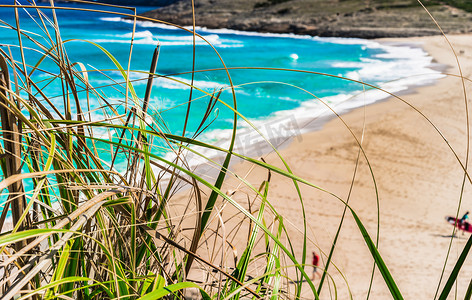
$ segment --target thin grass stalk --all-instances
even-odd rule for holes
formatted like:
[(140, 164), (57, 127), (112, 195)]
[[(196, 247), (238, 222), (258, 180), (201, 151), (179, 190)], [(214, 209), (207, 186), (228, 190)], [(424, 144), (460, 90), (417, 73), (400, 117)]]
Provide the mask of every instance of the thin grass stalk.
[[(235, 270), (234, 273), (241, 282), (245, 281), (248, 266), (254, 246), (255, 246), (256, 238), (258, 234), (259, 228), (258, 226), (253, 226), (246, 248), (243, 253)], [(263, 196), (261, 199), (261, 203), (258, 214), (257, 219), (260, 222), (262, 222), (269, 187), (270, 177), (270, 172), (269, 170), (268, 180), (263, 182), (259, 189), (260, 192), (264, 188)], [(228, 291), (229, 292), (233, 291), (236, 288), (235, 283), (231, 283), (230, 287)], [(239, 299), (240, 295), (239, 292), (233, 299)]]
[[(459, 272), (467, 257), (467, 256), (471, 250), (472, 246), (472, 235), (471, 235), (468, 240), (457, 261), (441, 293), (438, 298), (438, 300), (446, 300), (453, 286), (457, 279)], [(469, 288), (470, 290), (470, 285)]]
[(464, 300), (470, 300), (472, 296), (472, 278), (469, 283), (469, 285), (466, 293), (464, 297)]
[(192, 65), (191, 80), (191, 84), (189, 94), (189, 100), (187, 106), (186, 116), (185, 117), (183, 129), (182, 136), (185, 136), (186, 130), (187, 128), (190, 111), (192, 99), (194, 82), (196, 57), (196, 30), (195, 9), (195, 5), (194, 0), (191, 0), (192, 18)]
[[(19, 19), (18, 8), (15, 8), (15, 19), (17, 28), (17, 32), (18, 40), (21, 51), (20, 52), (24, 71), (26, 74), (26, 70), (25, 53), (24, 55), (22, 40), (20, 32), (20, 26)], [(21, 120), (18, 120), (18, 132), (20, 136), (19, 145), (21, 145), (22, 124)], [(28, 81), (29, 82), (30, 81), (28, 77), (29, 76), (25, 76), (26, 87), (29, 92), (30, 88)], [(17, 93), (19, 96), (19, 87), (17, 83), (15, 87), (17, 91), (16, 95)], [(16, 65), (12, 64), (12, 68), (16, 76), (15, 66)], [(17, 105), (19, 110), (20, 108), (20, 104), (18, 101)], [(13, 60), (13, 56), (10, 55), (11, 59), (12, 62)], [(28, 215), (28, 220), (30, 217), (28, 213)], [(4, 129), (3, 125), (1, 129)], [(19, 166), (19, 169), (21, 169), (21, 166)], [(15, 80), (17, 79), (15, 75)], [(24, 202), (26, 205), (26, 200)], [(23, 216), (24, 212), (22, 212)], [(20, 156), (18, 157), (21, 157), (21, 153)], [(21, 147), (20, 150), (21, 152)], [(34, 215), (33, 218), (34, 220)]]
[(154, 79), (158, 61), (160, 49), (160, 45), (158, 44), (154, 50), (150, 68), (149, 75), (147, 82), (144, 99), (143, 100), (143, 113), (145, 114), (147, 111), (149, 105), (149, 101), (151, 93), (153, 82)]
[[(327, 274), (328, 274), (328, 270), (334, 251), (344, 220), (347, 209), (347, 207), (344, 207), (342, 215), (331, 247), (328, 256), (318, 288), (316, 292), (320, 295), (323, 284)], [(350, 198), (354, 184), (360, 160), (361, 151), (359, 148), (357, 155), (353, 174), (349, 190), (346, 201), (348, 205)], [(360, 141), (362, 145), (364, 139), (365, 125), (365, 121), (362, 130), (362, 136)], [(370, 286), (369, 291), (366, 298), (368, 298), (370, 294)], [(372, 285), (372, 278), (371, 283)], [(365, 119), (365, 113), (364, 116)], [(375, 269), (375, 264), (374, 267)]]
[[(159, 45), (157, 45), (154, 51), (151, 63), (149, 74), (142, 106), (139, 116), (143, 123), (147, 115), (147, 110), (149, 105), (149, 101), (151, 93), (154, 76), (156, 70), (159, 54)], [(146, 180), (147, 189), (152, 189), (151, 177), (153, 176), (151, 171), (150, 164), (149, 156), (145, 156), (145, 161), (144, 170), (143, 174), (147, 174), (141, 179)], [(137, 145), (141, 145), (144, 139), (143, 147), (146, 152), (151, 143), (148, 139), (147, 135), (142, 135), (142, 133), (138, 131)]]
[[(0, 114), (1, 118), (4, 147), (6, 153), (5, 160), (6, 169), (5, 178), (16, 175), (21, 174), (21, 136), (18, 124), (19, 121), (12, 112), (5, 108), (9, 106), (6, 99), (10, 99), (10, 102), (13, 102), (11, 94), (8, 66), (5, 58), (0, 54), (0, 66), (1, 70), (0, 77), (0, 101), (2, 104), (0, 107)], [(8, 187), (9, 193), (8, 201), (11, 202), (12, 216), (14, 226), (19, 225), (19, 230), (23, 230), (31, 226), (31, 222), (28, 214), (24, 223), (18, 224), (22, 214), (24, 213), (26, 205), (26, 198), (24, 194), (24, 189), (22, 181), (18, 181)], [(17, 251), (26, 245), (26, 241), (21, 241), (14, 246)]]

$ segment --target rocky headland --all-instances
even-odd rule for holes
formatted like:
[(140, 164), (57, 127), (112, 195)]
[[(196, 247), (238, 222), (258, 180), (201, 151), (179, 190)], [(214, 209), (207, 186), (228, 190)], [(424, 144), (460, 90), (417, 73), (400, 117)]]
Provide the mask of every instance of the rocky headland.
[[(196, 26), (211, 28), (224, 28), (247, 31), (282, 33), (289, 33), (318, 36), (371, 38), (424, 36), (442, 34), (426, 10), (415, 0), (375, 0), (368, 1), (348, 0), (195, 0)], [(457, 5), (455, 0), (450, 1), (423, 1), (429, 11), (440, 25), (444, 33), (463, 33), (472, 32), (472, 8), (467, 4)], [(184, 26), (192, 25), (192, 9), (190, 0), (181, 0), (169, 5), (141, 14), (144, 16)]]

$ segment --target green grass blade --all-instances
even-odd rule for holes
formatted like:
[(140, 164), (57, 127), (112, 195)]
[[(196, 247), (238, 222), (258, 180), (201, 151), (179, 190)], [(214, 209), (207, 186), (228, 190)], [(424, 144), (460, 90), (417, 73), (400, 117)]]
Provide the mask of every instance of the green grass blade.
[[(63, 249), (58, 263), (55, 269), (55, 270), (52, 281), (55, 282), (59, 280), (63, 279), (64, 272), (66, 268), (66, 265), (69, 259), (70, 249), (70, 242), (67, 242)], [(47, 298), (51, 297), (57, 293), (58, 289), (58, 285), (55, 285), (52, 290), (48, 290), (46, 293), (46, 298)]]
[(141, 288), (141, 296), (144, 296), (147, 292), (147, 291), (151, 286), (153, 282), (157, 280), (157, 278), (155, 274), (149, 271), (146, 277), (142, 283)]
[(23, 240), (24, 240), (51, 233), (64, 233), (69, 232), (69, 230), (63, 229), (29, 229), (31, 230), (26, 230), (19, 232), (11, 233), (1, 236), (0, 237), (0, 246), (2, 246), (17, 242)]
[(372, 257), (373, 257), (382, 276), (389, 289), (393, 299), (398, 300), (402, 300), (403, 297), (388, 269), (382, 258), (375, 245), (364, 226), (355, 212), (349, 207), (353, 216), (364, 239), (371, 253)]
[(167, 286), (151, 292), (142, 297), (141, 297), (137, 300), (152, 300), (159, 299), (172, 293), (176, 292), (176, 291), (188, 288), (196, 288), (200, 290), (203, 299), (210, 299), (210, 298), (207, 293), (196, 284), (192, 282), (182, 282)]
[[(73, 283), (83, 281), (87, 282), (88, 281), (92, 279), (85, 277), (66, 277), (68, 278), (63, 278), (52, 282), (39, 288), (32, 292), (20, 298), (17, 299), (20, 300), (30, 299), (30, 297), (41, 292), (41, 291), (59, 287), (60, 285), (68, 283)], [(55, 299), (54, 295), (47, 295), (43, 298), (46, 299)]]
[[(240, 259), (235, 272), (237, 272), (239, 281), (244, 282), (245, 280), (247, 270), (252, 252), (255, 245), (256, 239), (258, 234), (259, 228), (258, 226), (254, 226), (252, 230), (248, 244)], [(261, 222), (264, 214), (265, 204), (268, 192), (269, 182), (265, 181), (262, 186), (264, 188), (264, 192), (257, 218), (258, 221)], [(233, 282), (231, 286), (230, 292), (238, 286)], [(235, 297), (239, 299), (239, 294)]]
[[(467, 257), (468, 253), (469, 253), (472, 246), (472, 235), (471, 235), (468, 240), (451, 273), (438, 299), (439, 300), (446, 300), (456, 280), (460, 270)], [(470, 285), (469, 288), (470, 290)]]
[[(280, 287), (281, 280), (280, 265), (280, 261), (278, 258), (279, 252), (279, 248), (277, 244), (275, 244), (271, 253), (267, 267), (267, 271), (274, 271), (275, 275), (270, 278), (265, 278), (266, 281), (272, 280), (273, 282), (272, 284), (273, 288), (271, 298), (271, 300), (277, 300)], [(284, 228), (283, 222), (283, 218), (280, 216), (278, 216), (279, 225), (277, 233), (277, 238), (281, 238), (281, 235)], [(275, 270), (271, 270), (275, 268)]]

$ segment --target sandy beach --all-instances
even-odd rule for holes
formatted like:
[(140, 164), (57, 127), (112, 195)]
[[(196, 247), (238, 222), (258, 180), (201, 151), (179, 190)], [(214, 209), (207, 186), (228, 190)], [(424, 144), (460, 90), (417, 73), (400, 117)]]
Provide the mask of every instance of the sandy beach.
[[(280, 152), (295, 174), (349, 202), (359, 216), (375, 241), (378, 216), (380, 220), (379, 250), (405, 299), (434, 299), (450, 243), (453, 227), (445, 221), (445, 215), (455, 215), (462, 195), (460, 214), (472, 209), (472, 191), (470, 183), (466, 180), (462, 194), (464, 171), (448, 145), (455, 151), (459, 160), (464, 164), (467, 147), (467, 127), (464, 90), (455, 56), (443, 36), (378, 40), (382, 42), (412, 43), (417, 44), (434, 57), (436, 62), (449, 66), (444, 73), (451, 74), (432, 85), (416, 88), (398, 99), (394, 98), (347, 113), (341, 117), (353, 133), (337, 118), (327, 123), (322, 130), (305, 134)], [(338, 270), (331, 265), (328, 271), (333, 281), (322, 290), (321, 299), (335, 298), (333, 282), (336, 286), (338, 299), (347, 299), (351, 292), (354, 299), (365, 299), (368, 290), (373, 264), (371, 255), (351, 215), (347, 212), (332, 260)], [(309, 241), (307, 262), (311, 264), (311, 249), (322, 253), (321, 260), (326, 260), (345, 206), (339, 200), (325, 192), (300, 185), (305, 206)], [(300, 203), (292, 182), (283, 176), (272, 175), (268, 198), (283, 217), (290, 234), (301, 237), (303, 226)], [(472, 71), (472, 35), (448, 36), (455, 50), (465, 78), (470, 78)], [(441, 287), (445, 282), (469, 236), (459, 234), (453, 240)], [(450, 300), (457, 291), (458, 299), (463, 299), (472, 274), (472, 260), (469, 256), (460, 273), (456, 291), (451, 291)], [(391, 295), (378, 270), (376, 269), (370, 299), (391, 299)], [(267, 171), (254, 167), (246, 178), (257, 187), (267, 176)], [(247, 202), (244, 188), (227, 185), (226, 190), (237, 189), (233, 199)], [(274, 153), (264, 156), (267, 162), (282, 167), (280, 159)], [(250, 168), (248, 163), (235, 166), (235, 172), (244, 177)], [(296, 253), (300, 258), (302, 241), (295, 238)], [(470, 81), (464, 80), (467, 93), (472, 92)], [(359, 153), (358, 141), (362, 144), (365, 155)], [(303, 295), (308, 299), (313, 297), (307, 289)]]

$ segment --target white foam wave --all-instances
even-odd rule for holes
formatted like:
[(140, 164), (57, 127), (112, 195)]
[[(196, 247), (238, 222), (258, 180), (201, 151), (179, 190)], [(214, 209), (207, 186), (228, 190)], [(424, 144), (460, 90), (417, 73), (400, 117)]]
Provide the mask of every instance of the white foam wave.
[[(128, 44), (130, 44), (131, 40), (117, 39), (93, 39), (89, 40), (91, 41), (98, 44), (109, 43)], [(148, 45), (155, 45), (158, 43), (157, 40), (156, 40), (152, 38), (145, 38), (141, 39), (136, 39), (132, 42), (135, 44)]]
[[(160, 35), (160, 40), (177, 41), (191, 41), (193, 40), (193, 36), (191, 35), (186, 36), (166, 35), (162, 35), (161, 37)], [(219, 36), (215, 34), (210, 34), (212, 35), (207, 35), (203, 37), (211, 42), (218, 42), (219, 38)], [(196, 41), (197, 40), (200, 38), (196, 37)]]
[[(291, 33), (267, 33), (251, 31), (243, 31), (223, 28), (219, 29), (211, 29), (204, 27), (198, 27), (197, 25), (196, 30), (197, 30), (210, 33), (222, 34), (226, 34), (244, 36), (249, 36), (272, 37), (286, 38), (307, 39), (313, 39), (314, 37), (307, 35), (298, 35)], [(193, 29), (190, 27), (185, 27), (188, 29)]]
[[(143, 45), (156, 45), (158, 44), (162, 46), (191, 46), (194, 44), (191, 42), (178, 42), (162, 41), (158, 41), (152, 38), (147, 38), (143, 39), (135, 39), (133, 43)], [(111, 43), (126, 44), (130, 44), (130, 40), (107, 39), (91, 39), (90, 41), (94, 42), (98, 44)], [(231, 45), (213, 44), (213, 46), (221, 48), (237, 48), (244, 46), (240, 44)], [(198, 46), (207, 45), (207, 43), (203, 41), (200, 41), (195, 43), (197, 47)]]
[[(190, 87), (192, 80), (183, 77), (175, 76), (171, 77), (167, 76), (165, 77), (157, 77), (154, 82), (154, 86), (158, 88), (170, 89), (177, 90), (183, 89)], [(193, 86), (204, 90), (212, 92), (214, 89), (218, 89), (228, 87), (227, 83), (216, 82), (218, 81), (200, 80), (193, 80)], [(146, 79), (148, 76), (145, 70), (137, 70), (134, 72), (129, 72), (129, 78), (132, 82), (133, 86), (146, 85), (148, 81), (139, 79)], [(113, 78), (117, 77), (117, 80), (121, 80), (123, 77), (121, 71), (109, 71), (109, 73)], [(99, 80), (101, 84), (112, 84), (113, 80), (105, 79), (103, 80)], [(94, 82), (98, 82), (95, 79)]]
[[(192, 82), (188, 79), (180, 77), (173, 77), (173, 79), (161, 77), (157, 79), (156, 86), (167, 89), (180, 89), (189, 87)], [(218, 89), (226, 87), (228, 85), (217, 82), (212, 81), (194, 80), (193, 82), (193, 86), (205, 90), (213, 91), (214, 89)]]
[[(175, 26), (173, 26), (156, 22), (146, 21), (136, 21), (136, 24), (141, 27), (150, 28), (157, 28), (173, 30), (181, 30), (181, 29)], [(120, 18), (101, 18), (101, 20), (105, 21), (122, 22), (130, 24), (134, 24), (134, 21), (132, 20)]]
[(379, 42), (374, 41), (357, 38), (331, 37), (313, 37), (313, 39), (323, 42), (330, 43), (346, 45), (361, 45), (367, 48), (378, 48), (382, 46), (378, 43)]
[[(134, 38), (144, 38), (153, 37), (153, 33), (147, 30), (145, 31), (138, 31), (134, 33)], [(115, 35), (118, 37), (131, 38), (133, 37), (133, 33), (131, 31), (130, 33), (122, 34)]]
[(382, 49), (386, 51), (385, 53), (381, 53), (374, 56), (379, 58), (394, 59), (398, 59), (402, 58), (405, 59), (409, 59), (416, 58), (417, 59), (422, 57), (430, 60), (432, 59), (422, 48), (409, 46), (407, 45), (401, 46), (397, 46), (381, 45)]
[[(168, 35), (164, 34), (160, 35), (154, 34), (148, 30), (140, 31), (135, 32), (134, 36), (136, 44), (155, 44), (157, 39), (161, 45), (170, 46), (188, 46), (193, 45), (193, 35), (184, 36)], [(196, 38), (195, 43), (197, 45), (208, 45), (207, 41), (216, 47), (225, 48), (236, 48), (244, 46), (243, 42), (232, 39), (222, 39), (216, 34), (210, 34), (208, 35), (201, 35), (205, 40), (199, 37)], [(173, 26), (147, 21), (137, 21), (138, 26), (146, 28), (157, 28), (169, 30), (181, 30), (181, 29)], [(94, 42), (101, 43), (129, 43), (131, 40), (122, 40), (116, 39), (116, 37), (129, 39), (133, 36), (131, 32), (126, 34), (116, 35), (110, 39), (95, 39)], [(112, 18), (101, 18), (102, 21), (122, 22), (131, 24), (135, 21), (114, 17)], [(191, 27), (184, 27), (191, 30)]]
[(404, 78), (410, 78), (413, 84), (417, 84), (416, 81), (423, 81), (423, 78), (432, 76), (437, 78), (441, 73), (428, 67), (432, 64), (432, 58), (425, 52), (421, 48), (417, 48), (409, 46), (392, 46), (375, 43), (377, 48), (380, 48), (384, 52), (373, 56), (373, 58), (362, 58), (356, 62), (346, 62), (340, 61), (332, 64), (333, 67), (343, 69), (358, 69), (348, 72), (343, 76), (352, 79), (367, 82), (387, 82)]
[(120, 17), (101, 17), (103, 18), (98, 18), (103, 21), (116, 22), (121, 22), (123, 19)]

